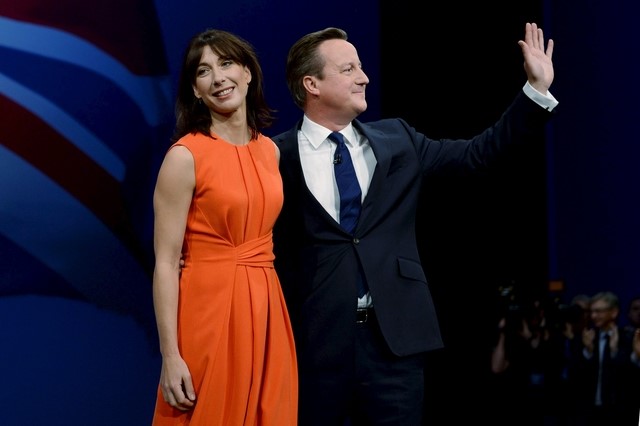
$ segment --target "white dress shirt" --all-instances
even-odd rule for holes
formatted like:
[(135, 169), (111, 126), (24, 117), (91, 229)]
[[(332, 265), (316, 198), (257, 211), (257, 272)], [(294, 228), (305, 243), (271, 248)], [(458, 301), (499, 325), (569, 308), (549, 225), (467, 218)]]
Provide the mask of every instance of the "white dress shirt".
[[(340, 201), (338, 188), (335, 180), (333, 159), (337, 145), (327, 138), (331, 131), (315, 123), (305, 116), (301, 128), (298, 134), (298, 138), (301, 163), (306, 183), (311, 192), (324, 208), (335, 220), (339, 223)], [(375, 157), (367, 139), (363, 136), (358, 134), (351, 124), (350, 124), (339, 132), (345, 137), (345, 142), (351, 156), (355, 171), (362, 193), (362, 202), (366, 196), (376, 164)]]
[[(339, 191), (335, 180), (333, 159), (337, 145), (327, 138), (332, 131), (312, 121), (305, 114), (298, 136), (299, 149), (302, 168), (307, 186), (313, 195), (334, 220), (339, 223), (340, 209), (340, 202)], [(352, 160), (357, 178), (361, 188), (362, 195), (361, 202), (366, 197), (374, 170), (377, 162), (367, 139), (361, 135), (350, 124), (340, 131), (344, 138)], [(364, 297), (358, 299), (358, 308), (372, 306), (371, 295), (367, 293)]]

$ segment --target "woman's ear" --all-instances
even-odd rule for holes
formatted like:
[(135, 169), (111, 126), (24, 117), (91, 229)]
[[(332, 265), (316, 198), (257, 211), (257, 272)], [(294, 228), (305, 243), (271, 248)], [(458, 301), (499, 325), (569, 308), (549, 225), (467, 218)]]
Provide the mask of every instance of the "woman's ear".
[(245, 71), (247, 75), (246, 80), (247, 78), (247, 84), (249, 84), (252, 80), (252, 76), (251, 71), (248, 66), (244, 66)]

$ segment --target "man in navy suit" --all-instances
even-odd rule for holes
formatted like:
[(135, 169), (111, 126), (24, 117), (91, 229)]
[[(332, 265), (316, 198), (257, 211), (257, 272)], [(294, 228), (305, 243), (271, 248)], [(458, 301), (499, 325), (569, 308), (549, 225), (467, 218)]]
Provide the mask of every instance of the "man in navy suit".
[[(299, 425), (304, 426), (381, 425), (421, 425), (424, 390), (424, 354), (443, 346), (433, 302), (418, 252), (415, 229), (416, 211), (423, 182), (431, 176), (446, 174), (461, 174), (485, 169), (509, 145), (526, 143), (539, 135), (557, 102), (548, 90), (554, 78), (552, 59), (553, 41), (549, 40), (545, 50), (543, 33), (535, 23), (526, 23), (524, 42), (519, 40), (528, 79), (522, 91), (494, 125), (469, 140), (433, 140), (418, 132), (400, 118), (364, 123), (356, 119), (366, 108), (365, 90), (369, 81), (361, 66), (356, 49), (342, 29), (330, 28), (305, 35), (291, 47), (287, 60), (287, 84), (295, 102), (305, 113), (294, 128), (274, 138), (281, 151), (280, 167), (284, 186), (284, 205), (274, 231), (275, 260), (296, 336), (300, 384)], [(361, 191), (361, 208), (355, 229), (347, 232), (340, 224), (340, 196), (334, 176), (334, 165), (343, 159), (335, 156), (336, 145), (328, 136), (337, 131), (345, 139)], [(366, 284), (367, 292), (359, 298), (357, 288), (359, 283)]]

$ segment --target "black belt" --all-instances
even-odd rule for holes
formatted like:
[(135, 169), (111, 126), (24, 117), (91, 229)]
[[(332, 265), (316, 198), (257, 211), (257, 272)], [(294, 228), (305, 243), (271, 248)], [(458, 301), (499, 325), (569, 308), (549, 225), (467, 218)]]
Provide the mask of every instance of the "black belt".
[(361, 323), (365, 323), (369, 320), (372, 320), (373, 318), (374, 313), (373, 308), (358, 308), (356, 312), (356, 323), (360, 324)]

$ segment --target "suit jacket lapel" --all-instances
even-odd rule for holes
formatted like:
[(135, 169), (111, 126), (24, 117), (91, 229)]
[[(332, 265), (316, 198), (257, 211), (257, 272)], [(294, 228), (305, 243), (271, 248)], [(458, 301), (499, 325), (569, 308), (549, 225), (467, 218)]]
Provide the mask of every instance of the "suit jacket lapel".
[(339, 224), (331, 216), (318, 201), (308, 188), (301, 165), (299, 147), (297, 134), (302, 122), (301, 119), (296, 126), (281, 136), (279, 145), (281, 157), (281, 165), (280, 169), (283, 179), (289, 183), (286, 186), (294, 190), (295, 195), (289, 192), (284, 193), (286, 203), (286, 197), (293, 197), (300, 198), (300, 202), (309, 205), (310, 202), (313, 207), (307, 210), (316, 212), (338, 229), (342, 230)]
[(369, 189), (363, 203), (359, 226), (366, 220), (367, 212), (371, 209), (379, 195), (384, 189), (385, 177), (387, 176), (391, 161), (391, 154), (389, 150), (389, 145), (386, 141), (387, 137), (384, 133), (374, 129), (367, 125), (355, 120), (353, 124), (368, 140), (376, 159), (377, 164), (374, 170)]

